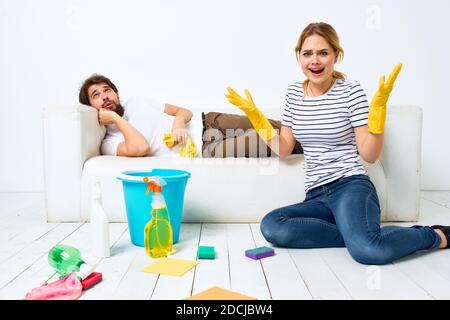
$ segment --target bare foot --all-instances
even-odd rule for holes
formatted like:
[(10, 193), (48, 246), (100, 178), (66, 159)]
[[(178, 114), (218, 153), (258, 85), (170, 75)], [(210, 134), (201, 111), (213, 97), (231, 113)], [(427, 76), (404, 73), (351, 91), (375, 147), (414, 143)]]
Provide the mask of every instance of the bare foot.
[(441, 230), (437, 229), (433, 230), (439, 235), (441, 239), (441, 243), (438, 248), (445, 248), (447, 245), (447, 240), (444, 234)]

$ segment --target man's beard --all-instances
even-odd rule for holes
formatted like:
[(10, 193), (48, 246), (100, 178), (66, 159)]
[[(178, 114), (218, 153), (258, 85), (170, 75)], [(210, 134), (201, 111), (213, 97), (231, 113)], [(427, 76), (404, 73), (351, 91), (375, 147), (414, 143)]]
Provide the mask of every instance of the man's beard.
[(124, 113), (124, 108), (120, 103), (118, 104), (117, 104), (114, 110), (120, 117), (123, 117)]
[[(108, 100), (102, 106), (102, 108), (105, 108), (106, 110), (110, 110), (115, 112), (121, 117), (123, 117), (124, 113), (124, 108), (120, 103), (120, 102), (116, 104), (114, 101)], [(109, 103), (113, 104), (114, 107), (112, 108), (106, 108), (104, 107)]]

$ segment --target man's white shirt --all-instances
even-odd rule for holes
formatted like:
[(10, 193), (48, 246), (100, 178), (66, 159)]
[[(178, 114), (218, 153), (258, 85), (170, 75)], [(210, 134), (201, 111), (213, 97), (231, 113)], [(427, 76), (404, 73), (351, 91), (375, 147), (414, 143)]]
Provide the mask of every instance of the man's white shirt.
[[(143, 135), (149, 143), (151, 156), (179, 156), (179, 144), (170, 149), (163, 143), (163, 134), (172, 132), (173, 121), (175, 117), (165, 113), (165, 104), (157, 100), (146, 98), (131, 98), (123, 105), (125, 110), (123, 118)], [(104, 155), (117, 155), (117, 149), (119, 144), (125, 140), (124, 136), (115, 124), (106, 126), (107, 130), (105, 137), (101, 145), (101, 153)], [(199, 155), (201, 155), (203, 126), (201, 112), (193, 115), (192, 119), (186, 126), (190, 136), (196, 145)]]

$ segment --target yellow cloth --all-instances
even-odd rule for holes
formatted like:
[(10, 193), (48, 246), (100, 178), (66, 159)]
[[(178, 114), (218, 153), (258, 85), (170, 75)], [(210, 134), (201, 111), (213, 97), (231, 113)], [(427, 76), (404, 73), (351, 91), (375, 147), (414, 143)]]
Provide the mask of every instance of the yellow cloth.
[(193, 260), (176, 259), (168, 258), (163, 258), (158, 260), (152, 264), (141, 269), (142, 272), (147, 273), (162, 274), (166, 275), (181, 276), (196, 266), (200, 262)]
[(386, 83), (383, 75), (379, 81), (379, 87), (373, 98), (369, 109), (368, 120), (368, 131), (375, 134), (382, 134), (384, 131), (386, 116), (386, 105), (390, 94), (393, 88), (394, 83), (402, 67), (402, 64), (398, 64), (391, 73)]
[(255, 298), (248, 296), (235, 292), (221, 288), (217, 286), (215, 286), (210, 288), (195, 295), (189, 297), (184, 300), (256, 300)]
[(175, 141), (173, 139), (172, 133), (167, 133), (163, 135), (163, 141), (166, 145), (168, 148), (172, 148), (175, 144)]
[(190, 157), (192, 158), (197, 156), (197, 153), (195, 144), (190, 137), (189, 137), (185, 146), (180, 146), (179, 151), (180, 156), (183, 157)]
[[(180, 156), (183, 157), (197, 157), (198, 153), (197, 154), (196, 146), (192, 139), (190, 138), (189, 138), (184, 146), (180, 146), (179, 151)], [(165, 133), (163, 137), (163, 141), (166, 145), (168, 148), (172, 148), (175, 144), (175, 142), (173, 138), (172, 133)]]
[(232, 88), (228, 87), (228, 93), (226, 96), (229, 102), (236, 106), (240, 109), (245, 113), (260, 137), (265, 141), (271, 140), (276, 134), (276, 130), (272, 126), (268, 120), (260, 110), (255, 105), (250, 93), (247, 89), (244, 90), (247, 99), (242, 98), (240, 95), (235, 92)]

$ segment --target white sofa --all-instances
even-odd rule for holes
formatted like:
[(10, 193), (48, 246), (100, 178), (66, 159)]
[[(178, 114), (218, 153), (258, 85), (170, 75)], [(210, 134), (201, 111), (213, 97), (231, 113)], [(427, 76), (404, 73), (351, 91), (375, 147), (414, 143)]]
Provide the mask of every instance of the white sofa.
[[(149, 157), (135, 158), (104, 156), (99, 155), (99, 147), (106, 130), (98, 124), (96, 110), (90, 107), (79, 105), (78, 106), (45, 108), (43, 112), (44, 167), (47, 218), (48, 222), (88, 221), (90, 216), (89, 209), (90, 195), (95, 179), (101, 180), (103, 205), (109, 220), (113, 222), (123, 222), (127, 220), (121, 181), (115, 178), (124, 170), (149, 170), (153, 168), (174, 168), (189, 171), (191, 175), (186, 187), (183, 217), (183, 222), (259, 222), (265, 214), (276, 208), (302, 201), (305, 197), (304, 186), (303, 155), (291, 155), (285, 160), (281, 160), (277, 157), (269, 158), (227, 158), (223, 159), (201, 158), (188, 159), (184, 158)], [(384, 150), (381, 159), (374, 164), (364, 163), (371, 179), (375, 184), (380, 201), (383, 221), (417, 221), (419, 214), (420, 173), (421, 165), (421, 141), (422, 113), (421, 108), (412, 106), (388, 106), (388, 116), (386, 126)], [(269, 117), (280, 120), (281, 110), (262, 110)]]

